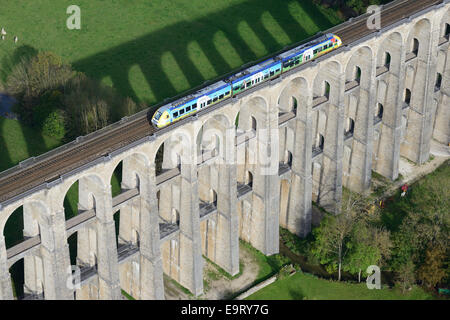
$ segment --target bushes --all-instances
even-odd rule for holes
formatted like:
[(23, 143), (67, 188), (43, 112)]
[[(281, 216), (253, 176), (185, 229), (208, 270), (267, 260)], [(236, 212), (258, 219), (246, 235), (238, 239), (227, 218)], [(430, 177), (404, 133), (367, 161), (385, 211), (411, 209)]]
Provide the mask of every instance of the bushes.
[(73, 72), (70, 65), (63, 63), (61, 58), (50, 52), (41, 52), (32, 56), (28, 55), (21, 57), (20, 61), (13, 69), (7, 78), (6, 89), (10, 94), (14, 95), (19, 102), (13, 109), (26, 124), (40, 128), (44, 134), (69, 140), (81, 135), (86, 135), (126, 116), (131, 115), (144, 108), (144, 104), (138, 107), (132, 99), (120, 97), (114, 89), (88, 77), (82, 73)]
[(49, 52), (41, 52), (33, 57), (22, 57), (20, 62), (14, 67), (6, 82), (6, 90), (18, 100), (19, 104), (14, 111), (19, 114), (20, 118), (28, 124), (33, 125), (33, 120), (34, 108), (41, 103), (41, 97), (52, 91), (60, 88), (73, 76), (73, 72), (70, 66), (63, 64), (61, 58)]
[(42, 130), (45, 135), (51, 136), (56, 138), (61, 139), (65, 136), (66, 131), (65, 126), (65, 119), (63, 111), (58, 109), (51, 112), (44, 121), (42, 126)]

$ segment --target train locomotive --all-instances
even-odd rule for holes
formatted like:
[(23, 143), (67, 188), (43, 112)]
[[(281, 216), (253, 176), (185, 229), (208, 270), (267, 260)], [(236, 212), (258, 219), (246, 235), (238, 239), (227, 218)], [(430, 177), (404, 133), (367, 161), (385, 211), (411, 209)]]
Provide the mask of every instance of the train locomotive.
[(171, 103), (165, 105), (157, 109), (152, 118), (152, 124), (157, 128), (162, 128), (197, 112), (198, 111), (225, 100), (269, 80), (278, 77), (279, 75), (340, 47), (342, 43), (341, 39), (337, 36), (329, 33), (278, 55), (255, 65), (225, 79), (221, 80), (194, 93)]

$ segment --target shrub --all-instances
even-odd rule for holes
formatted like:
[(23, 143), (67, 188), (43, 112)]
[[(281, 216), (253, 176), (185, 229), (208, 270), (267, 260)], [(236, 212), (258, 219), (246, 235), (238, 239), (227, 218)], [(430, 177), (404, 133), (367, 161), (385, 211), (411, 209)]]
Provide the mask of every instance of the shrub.
[(66, 132), (65, 125), (65, 121), (64, 114), (62, 110), (57, 109), (57, 110), (52, 111), (43, 122), (42, 131), (46, 135), (55, 137), (59, 139), (63, 138)]
[(50, 52), (41, 52), (32, 58), (26, 57), (22, 57), (20, 62), (15, 66), (9, 75), (6, 82), (6, 89), (8, 93), (16, 97), (19, 102), (18, 106), (14, 111), (18, 113), (22, 120), (30, 124), (34, 121), (33, 112), (33, 108), (40, 103), (40, 97), (53, 90), (61, 88), (73, 75), (70, 65), (63, 64), (61, 58)]
[(63, 99), (63, 103), (68, 116), (71, 120), (70, 134), (74, 137), (78, 135), (84, 135), (101, 128), (105, 126), (111, 122), (111, 111), (118, 103), (118, 98), (113, 89), (91, 79), (80, 73), (68, 82), (65, 88), (65, 94)]

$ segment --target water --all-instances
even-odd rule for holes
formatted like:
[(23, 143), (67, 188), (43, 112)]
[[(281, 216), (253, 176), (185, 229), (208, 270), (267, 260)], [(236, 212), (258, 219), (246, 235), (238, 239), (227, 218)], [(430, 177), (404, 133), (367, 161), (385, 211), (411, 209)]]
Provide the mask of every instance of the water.
[(12, 107), (17, 101), (15, 98), (4, 93), (0, 93), (0, 116), (11, 119), (17, 119), (17, 115), (12, 112)]

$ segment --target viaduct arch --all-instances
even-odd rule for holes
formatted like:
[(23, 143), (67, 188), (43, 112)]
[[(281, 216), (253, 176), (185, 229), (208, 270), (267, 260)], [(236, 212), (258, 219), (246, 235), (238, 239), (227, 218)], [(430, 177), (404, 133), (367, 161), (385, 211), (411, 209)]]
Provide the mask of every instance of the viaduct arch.
[[(343, 186), (357, 192), (365, 192), (370, 186), (372, 170), (390, 179), (397, 179), (400, 155), (420, 165), (429, 159), (431, 139), (447, 145), (450, 138), (450, 3), (445, 2), (433, 7), (289, 72), (274, 80), (196, 116), (171, 130), (161, 131), (108, 154), (66, 174), (45, 188), (23, 194), (0, 204), (0, 299), (14, 299), (9, 268), (24, 258), (24, 292), (26, 297), (50, 299), (121, 299), (121, 287), (138, 299), (164, 299), (164, 273), (198, 296), (203, 292), (203, 255), (233, 275), (239, 273), (239, 239), (246, 241), (266, 255), (278, 253), (279, 225), (303, 237), (310, 232), (313, 200), (334, 214), (339, 212)], [(23, 211), (23, 242), (11, 244), (5, 240), (5, 225), (18, 208)], [(80, 272), (81, 287), (68, 285), (70, 270), (69, 237), (77, 233), (76, 263)], [(66, 218), (63, 199), (73, 184), (78, 188), (77, 215)], [(120, 163), (122, 170), (120, 193), (112, 196), (111, 177)], [(115, 215), (120, 215), (117, 243)], [(155, 167), (156, 157), (162, 157), (162, 168)]]

